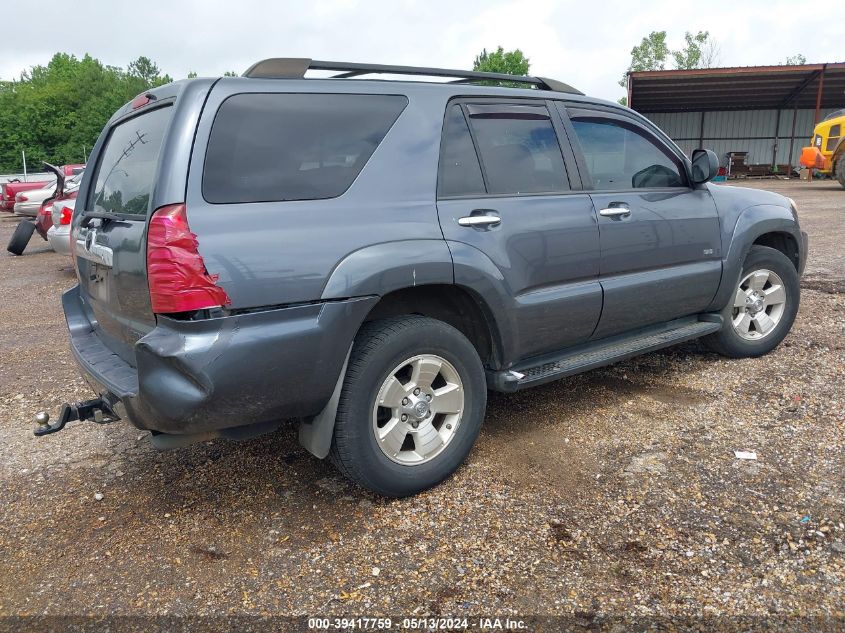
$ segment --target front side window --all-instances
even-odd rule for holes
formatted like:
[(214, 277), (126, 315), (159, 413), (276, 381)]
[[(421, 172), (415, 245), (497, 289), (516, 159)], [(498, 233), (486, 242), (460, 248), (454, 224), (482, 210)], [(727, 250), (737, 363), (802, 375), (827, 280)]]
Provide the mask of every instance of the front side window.
[(488, 194), (552, 193), (568, 190), (569, 185), (559, 143), (546, 106), (469, 104), (467, 108), (486, 176)]
[(628, 126), (614, 120), (605, 119), (573, 118), (572, 123), (595, 189), (600, 190), (620, 190), (637, 188), (687, 187), (683, 168), (679, 161), (666, 150), (632, 126)]
[(212, 127), (205, 158), (202, 186), (204, 199), (212, 203), (246, 203), (251, 202), (324, 199), (340, 196), (348, 189), (381, 142), (408, 102), (406, 97), (393, 95), (315, 94), (241, 94), (230, 97), (219, 108)]
[(167, 106), (154, 109), (119, 124), (113, 128), (99, 158), (92, 199), (94, 212), (136, 215), (144, 215), (148, 212), (164, 134), (172, 114), (172, 107)]

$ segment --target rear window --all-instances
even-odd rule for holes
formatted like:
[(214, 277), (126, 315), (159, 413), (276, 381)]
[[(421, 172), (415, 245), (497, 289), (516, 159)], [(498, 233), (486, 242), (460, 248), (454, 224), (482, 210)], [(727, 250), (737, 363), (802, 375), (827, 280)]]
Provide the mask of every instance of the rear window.
[(93, 211), (134, 215), (147, 215), (164, 134), (172, 113), (172, 107), (161, 107), (125, 121), (113, 128), (99, 159), (92, 201)]
[(271, 201), (322, 199), (337, 197), (348, 189), (407, 104), (407, 97), (393, 95), (309, 94), (241, 94), (229, 98), (221, 105), (213, 124), (205, 159), (202, 188), (204, 198), (210, 203), (241, 203)]

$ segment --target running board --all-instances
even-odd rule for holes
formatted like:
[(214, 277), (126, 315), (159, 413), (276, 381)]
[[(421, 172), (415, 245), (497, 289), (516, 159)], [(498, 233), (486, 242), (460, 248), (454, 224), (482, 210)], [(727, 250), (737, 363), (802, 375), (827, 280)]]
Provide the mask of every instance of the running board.
[(570, 348), (564, 351), (538, 357), (503, 371), (487, 372), (488, 387), (494, 391), (512, 392), (628, 359), (641, 354), (653, 351), (719, 331), (724, 320), (717, 314), (705, 314), (699, 316), (680, 319), (647, 328)]

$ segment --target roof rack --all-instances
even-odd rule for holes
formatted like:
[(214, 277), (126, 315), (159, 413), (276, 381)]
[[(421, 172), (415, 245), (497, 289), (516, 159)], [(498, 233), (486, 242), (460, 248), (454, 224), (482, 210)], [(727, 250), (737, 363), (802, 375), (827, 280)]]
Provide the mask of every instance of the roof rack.
[(477, 81), (496, 81), (526, 84), (541, 90), (545, 90), (583, 95), (580, 91), (565, 83), (550, 78), (485, 72), (410, 66), (388, 65), (313, 60), (308, 58), (269, 58), (253, 64), (242, 76), (250, 78), (283, 79), (302, 79), (308, 70), (319, 70), (338, 71), (330, 78), (348, 78), (372, 74), (386, 74), (435, 77), (449, 77), (457, 80), (449, 83), (469, 83)]

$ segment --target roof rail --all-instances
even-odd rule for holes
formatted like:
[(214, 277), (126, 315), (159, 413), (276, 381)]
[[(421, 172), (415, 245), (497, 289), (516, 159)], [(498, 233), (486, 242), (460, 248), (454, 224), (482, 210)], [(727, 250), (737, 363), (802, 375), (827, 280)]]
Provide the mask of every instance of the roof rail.
[(339, 72), (331, 78), (348, 78), (371, 74), (390, 74), (399, 75), (455, 78), (455, 83), (468, 83), (476, 81), (495, 81), (521, 83), (538, 89), (576, 94), (584, 93), (563, 82), (543, 77), (515, 75), (485, 72), (410, 66), (369, 64), (313, 60), (308, 58), (271, 58), (257, 62), (245, 71), (243, 76), (250, 78), (285, 79), (302, 79), (308, 70), (326, 70)]

